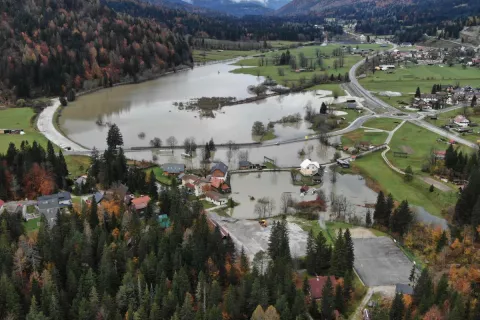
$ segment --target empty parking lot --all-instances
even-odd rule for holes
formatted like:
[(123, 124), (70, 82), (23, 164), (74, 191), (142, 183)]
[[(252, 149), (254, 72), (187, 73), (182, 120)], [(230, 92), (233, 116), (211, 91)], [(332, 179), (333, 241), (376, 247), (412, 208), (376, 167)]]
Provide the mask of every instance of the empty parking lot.
[(357, 272), (366, 286), (381, 286), (394, 285), (398, 283), (409, 284), (408, 278), (412, 267), (412, 263), (390, 238), (386, 237), (376, 237), (374, 238), (361, 238), (353, 239), (354, 244), (355, 260), (354, 264)]

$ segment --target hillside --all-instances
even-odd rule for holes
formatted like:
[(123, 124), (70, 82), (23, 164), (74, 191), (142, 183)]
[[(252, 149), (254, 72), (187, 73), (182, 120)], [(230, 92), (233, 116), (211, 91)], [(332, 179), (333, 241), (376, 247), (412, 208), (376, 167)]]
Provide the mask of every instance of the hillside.
[(111, 85), (128, 76), (134, 79), (142, 72), (161, 72), (182, 64), (188, 64), (192, 62), (190, 49), (183, 36), (171, 30), (163, 22), (119, 14), (97, 1), (77, 0), (50, 1), (40, 0), (6, 0), (0, 2), (0, 10), (2, 14), (0, 30), (0, 104), (14, 103), (16, 98), (25, 98), (43, 95), (63, 95), (70, 89), (79, 90)]

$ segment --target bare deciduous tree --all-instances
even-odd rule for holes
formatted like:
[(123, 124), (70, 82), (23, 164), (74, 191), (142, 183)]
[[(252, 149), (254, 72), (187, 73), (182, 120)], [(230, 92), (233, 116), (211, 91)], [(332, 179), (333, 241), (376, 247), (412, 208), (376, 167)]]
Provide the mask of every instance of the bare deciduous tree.
[(287, 192), (283, 192), (281, 196), (281, 209), (282, 213), (286, 214), (288, 212), (288, 208), (292, 206), (294, 201), (293, 200), (291, 193)]
[(330, 166), (330, 179), (331, 183), (336, 183), (337, 179), (337, 172), (338, 166), (334, 164)]
[(265, 197), (258, 199), (256, 204), (255, 205), (254, 211), (257, 216), (262, 219), (270, 217), (272, 213), (275, 208), (275, 203), (274, 199), (266, 197)]
[(162, 146), (162, 140), (160, 138), (156, 137), (151, 140), (150, 139), (150, 144), (152, 147), (159, 148)]
[(178, 143), (177, 139), (173, 136), (169, 136), (171, 137), (168, 137), (166, 141), (168, 146), (169, 146), (173, 149), (177, 144)]
[(249, 154), (248, 150), (243, 150), (238, 152), (238, 156), (237, 156), (239, 161), (248, 161), (249, 159)]

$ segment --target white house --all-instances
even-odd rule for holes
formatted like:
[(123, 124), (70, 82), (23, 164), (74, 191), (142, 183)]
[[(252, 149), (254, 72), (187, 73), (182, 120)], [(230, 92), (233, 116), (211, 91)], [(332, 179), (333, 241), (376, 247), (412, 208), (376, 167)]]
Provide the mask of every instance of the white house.
[(361, 34), (363, 35), (360, 35), (359, 40), (362, 42), (366, 42), (367, 39), (365, 35)]
[(221, 194), (217, 192), (213, 191), (207, 191), (205, 194), (205, 200), (210, 202), (216, 205), (223, 205), (227, 204), (228, 198)]
[(319, 163), (317, 162), (312, 162), (311, 160), (307, 159), (305, 159), (300, 165), (300, 171), (303, 175), (308, 176), (310, 176), (314, 175), (319, 171), (320, 167)]
[(203, 194), (204, 193), (203, 188), (205, 185), (209, 185), (210, 181), (206, 179), (199, 177), (195, 175), (187, 174), (181, 177), (182, 185), (183, 186), (193, 192), (194, 192), (195, 196), (199, 196)]
[(454, 119), (454, 123), (459, 126), (464, 127), (465, 127), (469, 126), (470, 122), (465, 116), (461, 115), (457, 115)]

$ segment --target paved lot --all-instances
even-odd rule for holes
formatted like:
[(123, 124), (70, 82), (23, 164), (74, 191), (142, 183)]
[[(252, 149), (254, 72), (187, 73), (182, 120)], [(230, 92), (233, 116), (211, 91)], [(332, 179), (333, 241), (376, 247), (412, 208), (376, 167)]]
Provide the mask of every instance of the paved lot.
[(355, 269), (366, 286), (385, 286), (394, 285), (398, 283), (409, 283), (408, 279), (412, 265), (412, 263), (394, 243), (390, 238), (386, 237), (375, 237), (377, 238), (353, 239), (355, 254)]

